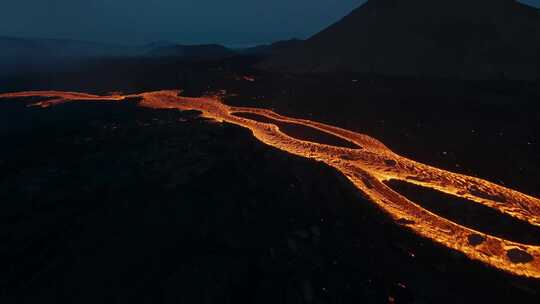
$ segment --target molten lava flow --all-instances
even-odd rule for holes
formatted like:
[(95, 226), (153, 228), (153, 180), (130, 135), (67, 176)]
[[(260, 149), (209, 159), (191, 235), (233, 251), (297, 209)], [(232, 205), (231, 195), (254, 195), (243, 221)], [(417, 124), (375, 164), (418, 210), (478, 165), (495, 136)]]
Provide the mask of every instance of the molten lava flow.
[(67, 102), (73, 100), (101, 101), (120, 101), (125, 99), (127, 97), (115, 93), (114, 95), (105, 96), (101, 96), (83, 93), (73, 92), (49, 91), (32, 91), (28, 92), (21, 92), (5, 94), (0, 94), (0, 98), (13, 98), (36, 97), (48, 97), (53, 99), (51, 99), (35, 103), (30, 106), (35, 106), (45, 108)]
[[(368, 136), (332, 126), (308, 120), (286, 117), (269, 110), (253, 108), (227, 106), (214, 97), (202, 98), (191, 98), (181, 97), (178, 91), (160, 91), (131, 95), (121, 95), (101, 96), (71, 92), (37, 91), (5, 94), (0, 94), (0, 98), (31, 97), (50, 97), (55, 99), (35, 104), (44, 107), (74, 100), (109, 101), (120, 101), (133, 97), (140, 98), (139, 106), (156, 109), (196, 110), (202, 112), (202, 116), (223, 122), (231, 123), (250, 129), (255, 137), (262, 142), (290, 153), (324, 162), (342, 172), (358, 189), (364, 193), (398, 223), (406, 226), (420, 235), (463, 253), (471, 258), (512, 273), (531, 277), (540, 278), (540, 246), (522, 244), (479, 232), (457, 224), (430, 212), (386, 186), (384, 182), (392, 179), (404, 181), (421, 186), (434, 189), (484, 205), (536, 226), (540, 226), (540, 200), (511, 189), (503, 187), (482, 179), (454, 173), (425, 165), (395, 154), (379, 141)], [(328, 145), (296, 139), (281, 132), (276, 125), (257, 121), (234, 115), (236, 113), (250, 113), (269, 118), (276, 121), (299, 124), (319, 130), (351, 142), (361, 148), (355, 149)]]

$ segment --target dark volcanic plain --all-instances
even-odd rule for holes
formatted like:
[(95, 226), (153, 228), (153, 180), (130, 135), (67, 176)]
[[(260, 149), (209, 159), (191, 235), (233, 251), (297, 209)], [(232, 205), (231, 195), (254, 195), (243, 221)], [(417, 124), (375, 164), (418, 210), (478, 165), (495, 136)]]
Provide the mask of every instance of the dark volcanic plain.
[[(197, 118), (194, 112), (160, 111), (136, 108), (136, 100), (123, 104), (70, 103), (46, 109), (24, 107), (30, 100), (0, 101), (0, 138), (5, 148), (0, 151), (0, 192), (2, 204), (1, 297), (4, 303), (33, 303), (39, 301), (90, 303), (109, 301), (123, 302), (254, 303), (376, 303), (426, 303), (531, 302), (539, 297), (540, 283), (499, 272), (410, 233), (406, 228), (389, 220), (333, 169), (312, 161), (292, 156), (260, 144), (244, 129)], [(274, 108), (279, 112), (340, 125), (380, 139), (394, 151), (426, 163), (485, 178), (533, 195), (539, 196), (538, 87), (535, 83), (516, 82), (403, 79), (352, 75), (302, 76), (262, 73), (250, 68), (258, 57), (236, 57), (208, 62), (184, 62), (170, 58), (141, 61), (122, 59), (90, 62), (75, 68), (9, 78), (1, 90), (54, 89), (104, 93), (110, 91), (138, 92), (156, 89), (183, 88), (189, 96), (226, 88), (228, 103)], [(540, 235), (537, 230), (494, 215), (472, 205), (406, 188), (401, 193), (418, 198), (433, 212), (476, 224), (475, 229), (537, 244)], [(252, 82), (242, 78), (247, 75), (256, 79)]]

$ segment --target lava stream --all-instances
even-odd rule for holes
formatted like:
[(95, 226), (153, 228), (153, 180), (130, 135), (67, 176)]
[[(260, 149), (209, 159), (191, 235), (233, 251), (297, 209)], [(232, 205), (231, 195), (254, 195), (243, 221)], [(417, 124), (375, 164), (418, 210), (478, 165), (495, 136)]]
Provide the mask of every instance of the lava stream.
[[(116, 95), (103, 96), (72, 92), (46, 91), (32, 91), (15, 93), (0, 94), (0, 98), (46, 97), (53, 99), (33, 104), (36, 106), (47, 107), (70, 101), (122, 101), (128, 98), (140, 98), (139, 106), (156, 109), (196, 110), (202, 112), (202, 116), (223, 122), (227, 122), (250, 129), (257, 139), (266, 144), (293, 154), (321, 161), (339, 170), (362, 192), (366, 194), (370, 200), (381, 208), (398, 223), (406, 226), (418, 234), (465, 254), (471, 258), (508, 272), (529, 277), (540, 278), (540, 246), (522, 244), (469, 229), (430, 212), (386, 186), (384, 182), (393, 179), (400, 180), (434, 189), (484, 205), (533, 225), (540, 226), (540, 200), (514, 190), (503, 187), (482, 179), (454, 173), (419, 163), (396, 154), (379, 141), (366, 135), (308, 120), (286, 117), (269, 110), (244, 107), (234, 107), (223, 104), (217, 97), (193, 98), (181, 97), (179, 91), (160, 91), (129, 95)], [(283, 122), (299, 124), (316, 129), (349, 141), (359, 146), (359, 149), (344, 148), (296, 139), (281, 132), (277, 126), (234, 115), (236, 113), (251, 113)]]

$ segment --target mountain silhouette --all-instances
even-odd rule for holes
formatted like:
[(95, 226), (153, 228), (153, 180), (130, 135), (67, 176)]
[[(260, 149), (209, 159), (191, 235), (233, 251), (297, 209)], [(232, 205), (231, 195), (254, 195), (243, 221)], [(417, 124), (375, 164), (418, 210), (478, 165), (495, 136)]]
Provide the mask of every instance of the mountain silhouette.
[(536, 80), (540, 78), (540, 10), (511, 0), (370, 0), (336, 23), (302, 43), (276, 55), (259, 64), (261, 69), (299, 73), (321, 73), (341, 71), (397, 76), (479, 79), (495, 78)]

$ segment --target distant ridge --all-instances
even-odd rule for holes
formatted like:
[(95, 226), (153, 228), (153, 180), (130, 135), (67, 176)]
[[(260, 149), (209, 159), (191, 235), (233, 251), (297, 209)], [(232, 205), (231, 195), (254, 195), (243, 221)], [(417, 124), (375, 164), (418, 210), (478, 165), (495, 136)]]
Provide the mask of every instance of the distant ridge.
[(60, 68), (75, 67), (89, 60), (112, 58), (154, 58), (171, 57), (181, 60), (211, 60), (231, 57), (235, 52), (223, 46), (215, 44), (201, 45), (182, 45), (164, 41), (158, 41), (139, 46), (126, 46), (74, 40), (58, 39), (35, 39), (0, 36), (0, 76), (7, 77), (16, 74), (24, 74), (33, 71), (49, 71)]
[(336, 23), (302, 43), (273, 56), (259, 65), (261, 69), (298, 73), (323, 73), (339, 71), (346, 71), (384, 75), (475, 79), (496, 78), (538, 80), (540, 76), (540, 10), (511, 0), (370, 0)]
[(172, 44), (174, 45), (160, 46), (155, 48), (150, 51), (147, 55), (155, 57), (179, 57), (189, 59), (205, 59), (222, 58), (234, 55), (235, 53), (230, 49), (218, 44), (189, 45)]
[(256, 46), (250, 48), (236, 49), (228, 48), (219, 44), (207, 44), (193, 45), (181, 44), (165, 41), (157, 41), (138, 46), (126, 46), (74, 40), (60, 39), (36, 39), (0, 36), (0, 75), (29, 69), (37, 70), (76, 64), (82, 60), (97, 58), (117, 57), (150, 58), (158, 59), (166, 57), (189, 61), (198, 61), (222, 59), (243, 55), (265, 57), (278, 53), (300, 42), (300, 40), (279, 41), (272, 44)]
[(277, 54), (287, 50), (291, 48), (301, 44), (302, 40), (298, 39), (290, 39), (288, 40), (278, 41), (270, 44), (260, 45), (240, 50), (240, 54), (251, 55), (260, 55), (264, 56)]

